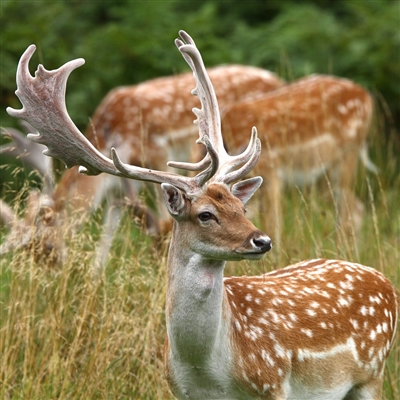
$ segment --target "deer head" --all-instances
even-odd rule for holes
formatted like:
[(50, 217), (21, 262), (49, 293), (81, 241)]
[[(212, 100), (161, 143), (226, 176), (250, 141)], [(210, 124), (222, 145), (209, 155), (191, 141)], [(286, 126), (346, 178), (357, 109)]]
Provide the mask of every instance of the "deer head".
[[(35, 49), (34, 45), (29, 46), (22, 56), (18, 66), (17, 77), (17, 95), (23, 105), (22, 110), (8, 108), (7, 112), (14, 117), (23, 119), (31, 124), (39, 133), (28, 134), (28, 138), (49, 148), (43, 154), (61, 159), (69, 168), (78, 164), (80, 172), (89, 175), (96, 175), (102, 172), (131, 179), (161, 183), (168, 210), (174, 219), (179, 221), (188, 215), (185, 205), (189, 202), (193, 204), (200, 199), (203, 194), (217, 184), (225, 188), (224, 196), (241, 200), (242, 205), (248, 200), (262, 183), (260, 176), (235, 183), (249, 173), (259, 159), (261, 148), (256, 129), (253, 128), (249, 144), (244, 152), (236, 156), (231, 156), (225, 151), (221, 132), (219, 111), (216, 97), (199, 52), (190, 36), (181, 30), (181, 39), (177, 39), (176, 44), (193, 71), (197, 87), (191, 92), (199, 97), (202, 109), (194, 108), (195, 122), (199, 130), (199, 138), (197, 142), (205, 146), (206, 155), (202, 161), (195, 163), (169, 162), (169, 166), (199, 172), (193, 178), (173, 173), (152, 170), (123, 163), (115, 148), (111, 148), (111, 158), (104, 156), (86, 139), (74, 124), (67, 113), (65, 102), (66, 85), (69, 74), (85, 62), (81, 59), (74, 60), (53, 71), (48, 71), (40, 64), (33, 78), (29, 72), (28, 63)], [(251, 225), (255, 233), (254, 240), (249, 242), (251, 257), (257, 252), (261, 255), (270, 248), (270, 241)], [(239, 215), (246, 221), (242, 207)], [(246, 254), (241, 243), (241, 254)]]
[(47, 154), (61, 159), (68, 166), (79, 165), (82, 173), (95, 175), (102, 172), (131, 179), (161, 183), (166, 205), (175, 222), (169, 253), (166, 314), (167, 338), (165, 349), (166, 373), (171, 389), (178, 398), (236, 399), (249, 398), (281, 399), (294, 398), (310, 399), (355, 397), (380, 399), (384, 364), (394, 340), (398, 311), (398, 299), (394, 287), (378, 271), (354, 263), (332, 260), (310, 260), (262, 276), (222, 278), (226, 259), (260, 259), (271, 247), (270, 239), (253, 226), (244, 215), (243, 205), (261, 185), (262, 179), (257, 177), (240, 181), (255, 165), (260, 155), (260, 142), (254, 127), (248, 148), (238, 156), (231, 156), (224, 150), (217, 101), (199, 53), (192, 38), (181, 30), (176, 45), (194, 72), (196, 87), (193, 92), (200, 98), (201, 109), (194, 109), (199, 133), (198, 143), (204, 145), (206, 152), (204, 159), (197, 163), (169, 162), (170, 166), (198, 172), (193, 178), (124, 164), (114, 148), (110, 158), (104, 156), (84, 138), (67, 115), (64, 99), (66, 80), (71, 71), (83, 64), (82, 60), (71, 61), (55, 71), (47, 71), (40, 65), (35, 78), (30, 75), (27, 65), (35, 47), (31, 45), (21, 58), (17, 73), (18, 95), (23, 105), (22, 110), (7, 109), (10, 115), (28, 120), (40, 134), (28, 135), (31, 139), (48, 147)]

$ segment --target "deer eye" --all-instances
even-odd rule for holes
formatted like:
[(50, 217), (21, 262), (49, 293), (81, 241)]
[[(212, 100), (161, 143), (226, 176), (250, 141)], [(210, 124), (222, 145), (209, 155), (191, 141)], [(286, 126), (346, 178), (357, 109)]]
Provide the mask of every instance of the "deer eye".
[(212, 219), (213, 219), (213, 214), (209, 212), (201, 212), (198, 216), (199, 219), (204, 222), (208, 221)]

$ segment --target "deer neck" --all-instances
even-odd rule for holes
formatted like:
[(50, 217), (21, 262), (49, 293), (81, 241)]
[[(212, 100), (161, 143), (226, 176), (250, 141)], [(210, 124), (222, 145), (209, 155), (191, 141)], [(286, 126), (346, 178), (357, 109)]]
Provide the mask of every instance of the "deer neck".
[(209, 359), (225, 347), (222, 343), (227, 343), (227, 315), (229, 311), (226, 306), (227, 302), (223, 281), (223, 273), (225, 261), (208, 259), (190, 249), (190, 243), (186, 243), (175, 227), (173, 233), (168, 260), (167, 295), (166, 318), (168, 339), (172, 358), (177, 358), (181, 362), (201, 368), (213, 360)]

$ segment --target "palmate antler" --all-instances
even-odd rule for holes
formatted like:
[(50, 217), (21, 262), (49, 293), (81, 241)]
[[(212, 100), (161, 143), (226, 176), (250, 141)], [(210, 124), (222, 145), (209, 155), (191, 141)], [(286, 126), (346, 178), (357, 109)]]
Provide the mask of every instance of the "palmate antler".
[[(181, 53), (191, 68), (196, 82), (196, 87), (191, 93), (199, 97), (202, 107), (201, 109), (194, 108), (193, 111), (197, 118), (194, 122), (199, 126), (199, 136), (198, 143), (204, 143), (208, 139), (218, 155), (218, 165), (216, 173), (212, 176), (212, 181), (218, 181), (228, 184), (245, 176), (253, 169), (259, 158), (261, 150), (261, 145), (260, 141), (257, 137), (257, 131), (255, 127), (253, 128), (250, 141), (247, 148), (243, 153), (236, 156), (229, 156), (225, 150), (222, 137), (220, 116), (218, 104), (214, 89), (206, 71), (201, 55), (196, 46), (194, 40), (183, 29), (179, 33), (181, 39), (176, 39), (175, 43)], [(202, 169), (211, 162), (211, 154), (207, 153), (204, 159), (198, 163), (184, 163), (168, 162), (169, 166), (195, 171)], [(237, 166), (244, 164), (240, 169), (233, 171)]]
[[(36, 48), (34, 45), (29, 46), (20, 59), (17, 71), (17, 94), (23, 106), (20, 111), (7, 107), (10, 116), (24, 119), (40, 133), (27, 135), (29, 139), (48, 147), (44, 154), (58, 158), (69, 168), (78, 164), (80, 172), (89, 175), (96, 175), (103, 172), (121, 177), (158, 183), (169, 183), (189, 193), (198, 192), (207, 181), (218, 181), (228, 184), (243, 177), (253, 168), (259, 157), (261, 147), (254, 128), (250, 143), (246, 151), (238, 156), (232, 157), (227, 154), (223, 146), (217, 100), (200, 55), (192, 38), (185, 31), (180, 31), (181, 40), (177, 38), (176, 43), (183, 56), (193, 70), (197, 85), (192, 94), (199, 96), (202, 108), (193, 110), (197, 118), (196, 122), (199, 127), (199, 141), (207, 148), (207, 155), (202, 162), (195, 164), (170, 162), (169, 165), (197, 171), (202, 170), (194, 177), (188, 177), (177, 174), (151, 170), (122, 163), (115, 148), (111, 148), (111, 159), (100, 153), (84, 136), (75, 125), (68, 114), (65, 103), (66, 84), (70, 73), (84, 63), (84, 59), (76, 59), (65, 64), (57, 70), (48, 71), (40, 64), (33, 78), (29, 72), (28, 64)], [(232, 170), (241, 164), (245, 164), (236, 171)]]

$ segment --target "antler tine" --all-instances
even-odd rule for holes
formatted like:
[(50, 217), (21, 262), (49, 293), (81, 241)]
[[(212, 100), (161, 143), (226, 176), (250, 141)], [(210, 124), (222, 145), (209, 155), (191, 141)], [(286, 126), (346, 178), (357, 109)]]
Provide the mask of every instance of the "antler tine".
[(182, 162), (169, 161), (168, 160), (167, 165), (171, 167), (183, 169), (190, 171), (198, 171), (203, 169), (209, 166), (211, 161), (210, 155), (206, 154), (206, 156), (200, 161), (196, 163)]
[(81, 171), (90, 175), (96, 175), (102, 172), (118, 175), (119, 173), (110, 160), (95, 149), (91, 143), (86, 139), (74, 124), (67, 113), (65, 101), (66, 82), (71, 72), (85, 63), (83, 59), (72, 60), (56, 70), (48, 71), (40, 64), (33, 78), (28, 69), (29, 62), (37, 46), (30, 45), (21, 57), (17, 70), (17, 89), (16, 94), (24, 107), (20, 111), (8, 107), (7, 111), (10, 116), (23, 119), (32, 125), (39, 133), (27, 135), (29, 139), (48, 147), (44, 154), (57, 158), (63, 161), (68, 168), (77, 165), (82, 166)]
[[(219, 166), (211, 180), (223, 182), (227, 184), (232, 183), (234, 179), (239, 179), (247, 174), (253, 168), (259, 157), (260, 142), (257, 136), (257, 131), (253, 128), (249, 144), (246, 150), (238, 156), (230, 156), (225, 150), (222, 137), (220, 115), (216, 95), (206, 70), (200, 53), (197, 48), (193, 39), (185, 32), (181, 30), (179, 33), (181, 39), (176, 39), (175, 42), (179, 50), (193, 71), (194, 76), (196, 83), (196, 87), (191, 93), (199, 97), (202, 107), (201, 109), (194, 108), (193, 111), (197, 118), (195, 121), (199, 128), (199, 138), (197, 142), (204, 144), (204, 138), (208, 137), (211, 144), (217, 154)], [(203, 160), (198, 163), (185, 163), (169, 162), (169, 165), (175, 167), (193, 171), (199, 170), (210, 162), (210, 158), (208, 153)], [(244, 164), (242, 168), (233, 173), (230, 172), (238, 166)]]
[(223, 174), (219, 173), (217, 180), (229, 184), (235, 181), (240, 179), (250, 173), (257, 163), (260, 157), (261, 151), (261, 144), (260, 140), (256, 137), (257, 133), (256, 129), (257, 128), (253, 127), (252, 134), (252, 138), (247, 149), (240, 155), (235, 158), (239, 165), (242, 161), (247, 159), (244, 165), (240, 168), (231, 172)]
[[(177, 46), (193, 70), (197, 85), (193, 92), (200, 98), (202, 109), (193, 109), (199, 129), (199, 142), (206, 146), (207, 154), (204, 160), (196, 164), (177, 163), (171, 162), (170, 164), (193, 170), (202, 170), (194, 178), (123, 164), (115, 149), (111, 149), (112, 160), (100, 153), (83, 135), (75, 125), (68, 114), (65, 103), (65, 94), (68, 77), (73, 70), (84, 64), (84, 59), (73, 60), (50, 72), (40, 64), (33, 78), (28, 69), (29, 62), (36, 48), (34, 45), (29, 46), (20, 59), (17, 71), (17, 94), (22, 104), (22, 109), (16, 110), (8, 107), (7, 111), (11, 116), (24, 119), (37, 130), (36, 134), (29, 134), (28, 138), (47, 147), (43, 154), (58, 158), (64, 162), (67, 167), (80, 166), (79, 171), (89, 175), (94, 175), (104, 172), (119, 176), (158, 183), (170, 183), (187, 192), (196, 192), (210, 179), (229, 183), (247, 173), (258, 159), (256, 132), (253, 136), (247, 150), (239, 156), (231, 157), (225, 151), (222, 139), (218, 106), (214, 90), (208, 76), (199, 52), (192, 38), (182, 30), (180, 34), (185, 43), (178, 39), (176, 41)], [(237, 172), (231, 173), (232, 169), (240, 164), (244, 164)]]
[(191, 93), (199, 97), (201, 103), (202, 109), (194, 108), (193, 111), (197, 118), (195, 122), (199, 128), (199, 143), (203, 143), (203, 136), (205, 135), (209, 137), (212, 144), (217, 151), (220, 157), (224, 158), (226, 154), (224, 147), (221, 133), (219, 109), (214, 89), (206, 71), (201, 55), (196, 46), (192, 38), (185, 31), (180, 31), (179, 34), (182, 40), (176, 38), (175, 42), (179, 50), (193, 71), (196, 83), (196, 87)]
[(112, 159), (115, 166), (120, 172), (125, 177), (132, 179), (152, 182), (155, 183), (169, 183), (183, 190), (188, 193), (193, 193), (199, 190), (202, 185), (202, 181), (199, 181), (200, 174), (194, 177), (190, 177), (182, 176), (177, 174), (160, 171), (156, 171), (123, 163), (116, 152), (115, 148), (111, 148)]
[[(253, 127), (251, 137), (248, 146), (245, 151), (240, 154), (240, 156), (230, 157), (236, 161), (235, 167), (236, 166), (240, 165), (249, 160), (257, 153), (257, 148), (259, 139), (257, 137), (257, 132), (256, 127)], [(171, 167), (185, 169), (191, 171), (197, 171), (201, 170), (210, 165), (211, 159), (210, 155), (207, 153), (205, 157), (200, 161), (196, 163), (178, 162), (171, 161), (166, 164)], [(251, 167), (253, 168), (255, 164)]]
[[(212, 176), (218, 166), (217, 161), (193, 178), (124, 164), (119, 157), (115, 149), (111, 149), (112, 159), (104, 156), (87, 140), (74, 124), (68, 114), (65, 103), (65, 95), (67, 79), (73, 70), (84, 64), (84, 59), (79, 59), (68, 62), (56, 70), (48, 71), (40, 64), (33, 78), (29, 72), (28, 65), (36, 47), (32, 44), (24, 53), (20, 60), (17, 71), (17, 94), (23, 106), (22, 110), (16, 110), (8, 107), (7, 111), (11, 116), (24, 119), (36, 129), (38, 133), (28, 135), (29, 139), (48, 147), (44, 154), (58, 158), (64, 162), (67, 167), (80, 166), (79, 171), (89, 175), (95, 175), (103, 172), (132, 179), (143, 180), (158, 183), (170, 183), (187, 192), (194, 192), (200, 189), (204, 182)], [(215, 153), (206, 139), (204, 142), (212, 159), (216, 159)]]

